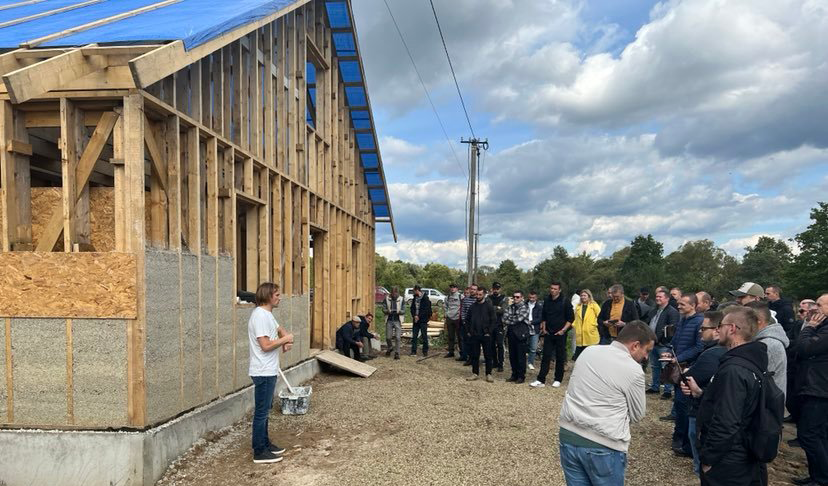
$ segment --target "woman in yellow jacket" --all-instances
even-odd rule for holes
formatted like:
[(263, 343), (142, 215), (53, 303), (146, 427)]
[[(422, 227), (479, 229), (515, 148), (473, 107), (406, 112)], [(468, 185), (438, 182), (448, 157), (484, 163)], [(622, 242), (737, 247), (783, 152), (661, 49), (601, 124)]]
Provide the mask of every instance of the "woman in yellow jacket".
[(584, 289), (580, 294), (580, 302), (575, 309), (575, 320), (573, 325), (576, 341), (576, 348), (573, 357), (574, 362), (583, 350), (588, 346), (598, 344), (600, 339), (598, 328), (598, 318), (601, 308), (594, 300), (590, 289)]

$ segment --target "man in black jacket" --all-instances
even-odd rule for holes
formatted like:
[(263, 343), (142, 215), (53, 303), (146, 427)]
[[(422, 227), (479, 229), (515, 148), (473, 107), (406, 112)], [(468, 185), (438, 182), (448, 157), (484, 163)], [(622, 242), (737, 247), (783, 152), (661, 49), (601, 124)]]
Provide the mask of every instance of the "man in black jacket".
[(363, 347), (361, 340), (361, 335), (359, 330), (361, 322), (360, 316), (354, 316), (352, 320), (345, 323), (338, 329), (335, 335), (335, 344), (340, 353), (349, 358), (353, 352), (353, 359), (360, 361), (364, 361), (361, 355), (361, 350)]
[(640, 319), (634, 301), (626, 299), (623, 286), (619, 284), (615, 284), (609, 288), (609, 292), (610, 298), (602, 304), (598, 319), (598, 326), (601, 339), (600, 344), (609, 344), (614, 341), (618, 333), (625, 323)]
[(422, 340), (423, 356), (427, 356), (429, 344), (428, 341), (428, 323), (431, 317), (432, 311), (431, 303), (427, 295), (421, 289), (419, 285), (413, 286), (414, 295), (411, 305), (411, 313), (413, 321), (412, 330), (412, 346), (410, 356), (416, 356), (417, 346), (418, 330), (422, 335)]
[(480, 286), (477, 291), (477, 300), (468, 310), (468, 320), (465, 330), (468, 339), (471, 364), (472, 368), (472, 375), (466, 380), (473, 381), (479, 379), (479, 360), (482, 345), (485, 363), (486, 378), (487, 382), (493, 382), (492, 371), (492, 353), (493, 349), (492, 340), (494, 329), (497, 324), (497, 320), (494, 308), (490, 301), (486, 298), (486, 289)]
[(511, 372), (511, 377), (505, 381), (519, 383), (525, 382), (526, 361), (528, 346), (528, 339), (530, 331), (530, 322), (529, 309), (527, 305), (523, 300), (523, 295), (522, 291), (518, 290), (513, 293), (513, 303), (505, 308), (503, 321), (507, 327), (507, 333), (509, 348), (509, 353)]
[(530, 291), (527, 305), (529, 312), (530, 324), (528, 344), (527, 366), (529, 370), (535, 371), (534, 363), (537, 352), (537, 346), (539, 341), (540, 329), (540, 324), (542, 320), (542, 302), (538, 301), (536, 291)]
[[(670, 352), (670, 344), (676, 327), (680, 319), (679, 312), (669, 304), (669, 292), (661, 287), (656, 293), (656, 307), (651, 313), (652, 317), (649, 323), (650, 328), (655, 332), (657, 341), (649, 358), (652, 371), (652, 383), (645, 393), (654, 394), (660, 393), (660, 376), (663, 364), (659, 359), (662, 353)], [(672, 385), (665, 382), (662, 398), (669, 400), (672, 396)]]
[[(753, 417), (758, 411), (760, 384), (756, 374), (766, 372), (768, 359), (766, 345), (760, 341), (752, 342), (758, 323), (754, 312), (748, 308), (737, 307), (726, 313), (719, 327), (720, 343), (728, 349), (721, 359), (720, 364), (711, 382), (704, 391), (697, 415), (697, 426), (700, 431), (699, 454), (701, 465), (701, 486), (763, 486), (767, 484), (767, 471), (765, 465), (752, 457), (746, 446), (746, 440)], [(694, 396), (698, 395), (700, 391), (695, 382), (688, 379), (689, 386), (694, 389)]]
[(791, 302), (781, 296), (781, 288), (777, 285), (770, 285), (765, 290), (765, 295), (767, 299), (769, 309), (775, 313), (775, 319), (784, 329), (787, 335), (790, 333), (796, 319), (793, 312), (793, 306)]
[(807, 484), (811, 486), (828, 486), (828, 294), (823, 294), (817, 301), (818, 310), (806, 323), (800, 334), (796, 344), (800, 379), (799, 396), (802, 401), (797, 430), (799, 441), (807, 456), (809, 477), (796, 480), (796, 484)]
[(501, 284), (498, 282), (493, 282), (492, 289), (489, 299), (495, 310), (497, 321), (497, 325), (494, 330), (493, 338), (494, 352), (493, 357), (494, 361), (493, 365), (499, 372), (503, 372), (504, 358), (505, 360), (503, 317), (506, 305), (505, 295), (501, 294)]
[(545, 386), (545, 382), (553, 355), (556, 361), (553, 387), (560, 387), (564, 374), (564, 367), (566, 360), (566, 333), (570, 328), (575, 318), (573, 308), (569, 299), (562, 296), (560, 282), (554, 280), (549, 286), (549, 294), (543, 302), (541, 328), (540, 334), (544, 336), (544, 341), (540, 371), (535, 381), (529, 385), (534, 388), (539, 388)]
[(818, 310), (815, 300), (809, 299), (804, 299), (800, 301), (798, 313), (799, 319), (795, 321), (794, 325), (788, 335), (790, 344), (787, 350), (788, 367), (787, 368), (788, 377), (787, 382), (786, 407), (790, 415), (788, 421), (797, 424), (799, 417), (803, 398), (799, 396), (799, 390), (801, 386), (802, 377), (799, 371), (799, 365), (797, 351), (797, 342), (802, 330)]
[[(705, 389), (716, 372), (720, 363), (721, 358), (728, 349), (719, 343), (719, 337), (718, 328), (723, 318), (723, 312), (707, 311), (704, 315), (704, 320), (700, 329), (701, 338), (705, 348), (687, 372), (686, 376), (693, 379), (701, 390)], [(700, 398), (691, 398), (688, 413), (688, 432), (694, 464), (694, 471), (698, 477), (700, 473), (700, 464), (698, 448), (698, 439), (696, 419), (701, 401)], [(688, 396), (692, 394), (689, 386), (682, 384), (682, 392)]]

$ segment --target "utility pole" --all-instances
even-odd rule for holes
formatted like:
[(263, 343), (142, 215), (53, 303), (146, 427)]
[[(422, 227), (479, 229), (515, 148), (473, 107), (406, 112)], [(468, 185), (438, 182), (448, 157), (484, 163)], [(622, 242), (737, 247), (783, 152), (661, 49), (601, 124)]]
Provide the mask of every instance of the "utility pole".
[(461, 139), (461, 143), (465, 143), (470, 144), (469, 181), (469, 208), (468, 223), (467, 246), (467, 286), (472, 284), (476, 278), (477, 268), (477, 246), (478, 234), (476, 230), (476, 210), (479, 180), (478, 169), (480, 150), (481, 146), (484, 150), (488, 150), (488, 140), (482, 141), (476, 138), (465, 140)]

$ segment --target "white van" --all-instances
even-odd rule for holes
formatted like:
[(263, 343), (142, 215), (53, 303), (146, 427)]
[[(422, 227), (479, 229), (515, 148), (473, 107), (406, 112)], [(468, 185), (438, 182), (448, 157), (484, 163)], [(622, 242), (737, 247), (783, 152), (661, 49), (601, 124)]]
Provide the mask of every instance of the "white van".
[[(432, 304), (445, 304), (446, 295), (438, 290), (430, 288), (422, 288), (421, 290), (423, 294), (428, 296)], [(405, 288), (404, 298), (408, 306), (412, 300), (414, 296), (414, 292), (413, 288)]]

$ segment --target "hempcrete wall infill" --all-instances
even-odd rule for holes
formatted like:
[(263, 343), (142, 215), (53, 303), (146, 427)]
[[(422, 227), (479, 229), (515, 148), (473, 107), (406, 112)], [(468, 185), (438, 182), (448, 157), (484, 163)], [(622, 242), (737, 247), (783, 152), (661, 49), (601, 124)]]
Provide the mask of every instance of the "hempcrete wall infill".
[(66, 319), (28, 319), (16, 318), (11, 320), (13, 362), (14, 412), (15, 423), (35, 425), (66, 423), (68, 412), (66, 386)]
[(200, 357), (200, 335), (199, 324), (200, 320), (199, 297), (200, 288), (199, 279), (199, 264), (197, 255), (182, 253), (182, 284), (183, 298), (182, 302), (183, 330), (184, 347), (183, 352), (184, 396), (184, 410), (193, 408), (201, 403), (200, 374), (200, 368), (202, 364)]
[(146, 362), (147, 418), (149, 423), (154, 423), (176, 415), (181, 411), (180, 354), (180, 297), (179, 256), (177, 252), (154, 251), (147, 250), (145, 259), (146, 283)]
[(216, 258), (212, 256), (202, 255), (201, 260), (201, 333), (202, 347), (201, 351), (202, 361), (202, 381), (203, 391), (202, 402), (206, 402), (218, 397), (218, 393), (216, 381), (217, 352), (216, 345), (217, 326), (216, 313)]
[(219, 256), (218, 261), (218, 340), (220, 344), (218, 348), (218, 372), (219, 392), (224, 395), (234, 391), (233, 374), (234, 370), (233, 355), (233, 348), (235, 344), (233, 340), (233, 307), (235, 300), (233, 293), (233, 262), (230, 256)]
[(0, 368), (2, 368), (2, 373), (0, 373), (0, 422), (4, 422), (8, 421), (7, 412), (7, 387), (5, 367), (6, 363), (5, 334), (6, 334), (5, 319), (0, 317)]
[(127, 322), (123, 320), (74, 319), (72, 323), (73, 345), (73, 384), (74, 424), (82, 426), (113, 426), (127, 423), (127, 355), (126, 348)]
[(253, 310), (256, 307), (250, 306), (238, 306), (236, 310), (236, 343), (236, 387), (238, 388), (252, 384), (249, 375), (249, 353), (248, 322)]

